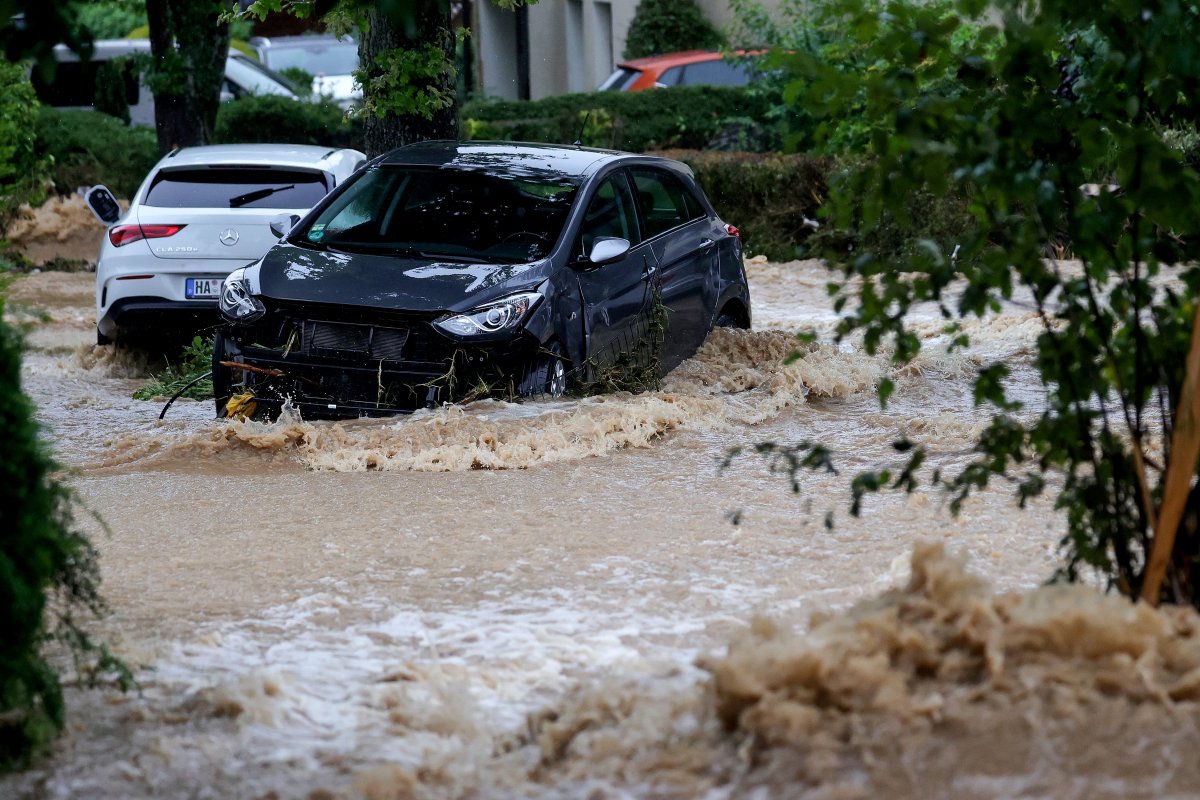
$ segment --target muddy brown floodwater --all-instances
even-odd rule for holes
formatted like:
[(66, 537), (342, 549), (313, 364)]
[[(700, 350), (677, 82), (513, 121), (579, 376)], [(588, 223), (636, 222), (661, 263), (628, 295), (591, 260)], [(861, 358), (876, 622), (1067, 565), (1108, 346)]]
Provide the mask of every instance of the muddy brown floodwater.
[[(750, 263), (755, 331), (719, 331), (655, 393), (512, 405), (491, 401), (388, 420), (330, 423), (287, 417), (273, 424), (214, 421), (209, 404), (179, 401), (160, 424), (160, 403), (129, 400), (144, 367), (134, 357), (93, 346), (91, 275), (44, 273), (21, 278), (9, 291), (9, 314), (31, 326), (24, 378), (54, 451), (84, 500), (112, 530), (97, 536), (111, 615), (97, 627), (139, 671), (140, 691), (71, 690), (69, 727), (49, 761), (0, 782), (0, 796), (16, 798), (538, 798), (1197, 797), (1199, 768), (1200, 626), (1191, 611), (1153, 612), (1082, 587), (1037, 588), (1052, 574), (1064, 522), (1047, 500), (1019, 513), (1004, 487), (981, 493), (953, 518), (938, 493), (873, 497), (858, 520), (846, 514), (851, 475), (895, 458), (889, 444), (901, 435), (925, 443), (943, 468), (964, 464), (985, 418), (972, 404), (969, 381), (977, 365), (1005, 358), (1028, 414), (1041, 403), (1029, 360), (1038, 323), (1020, 301), (971, 326), (972, 349), (947, 355), (937, 314), (917, 322), (927, 345), (918, 361), (901, 369), (850, 344), (797, 345), (794, 330), (832, 327), (822, 266)], [(803, 475), (797, 493), (752, 455), (717, 469), (732, 446), (817, 440), (833, 447), (840, 475)], [(884, 375), (898, 386), (885, 411), (872, 392)]]

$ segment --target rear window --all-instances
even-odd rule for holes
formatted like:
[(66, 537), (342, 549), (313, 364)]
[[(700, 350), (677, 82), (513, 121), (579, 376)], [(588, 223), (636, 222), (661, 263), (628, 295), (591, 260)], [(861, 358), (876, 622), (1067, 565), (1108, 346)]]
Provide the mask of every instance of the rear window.
[(165, 169), (156, 176), (143, 203), (148, 206), (179, 208), (247, 208), (270, 209), (309, 209), (327, 194), (326, 177), (322, 172), (252, 168)]
[(598, 87), (597, 91), (624, 91), (637, 80), (642, 73), (638, 70), (626, 67), (619, 67)]

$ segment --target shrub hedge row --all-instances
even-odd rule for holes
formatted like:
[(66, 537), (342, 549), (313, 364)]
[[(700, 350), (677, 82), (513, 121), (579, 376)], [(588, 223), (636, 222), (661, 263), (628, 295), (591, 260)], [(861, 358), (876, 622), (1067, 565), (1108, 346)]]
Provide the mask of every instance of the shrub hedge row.
[(363, 131), (361, 121), (347, 119), (342, 109), (332, 102), (297, 102), (285, 97), (268, 95), (243, 97), (223, 104), (219, 108), (213, 139), (214, 143), (270, 143), (311, 144), (362, 149)]
[[(723, 219), (741, 228), (748, 252), (786, 260), (832, 244), (840, 253), (867, 246), (880, 253), (899, 252), (921, 237), (950, 242), (965, 225), (963, 207), (934, 207), (920, 198), (914, 198), (913, 222), (879, 227), (869, 242), (860, 242), (855, 232), (832, 232), (824, 222), (815, 239), (809, 220), (815, 220), (830, 183), (846, 167), (832, 157), (719, 151), (707, 146), (738, 139), (730, 134), (741, 120), (758, 116), (771, 102), (764, 92), (725, 87), (678, 87), (664, 92), (570, 94), (531, 102), (474, 102), (463, 108), (463, 130), (472, 137), (569, 143), (581, 134), (586, 144), (641, 151), (672, 145), (664, 154), (688, 163)], [(153, 130), (130, 128), (106, 114), (41, 108), (37, 116), (35, 155), (49, 163), (55, 190), (66, 195), (79, 186), (104, 183), (120, 196), (130, 197), (159, 156)], [(280, 97), (247, 97), (221, 105), (214, 142), (281, 142), (362, 148), (361, 122), (349, 120), (334, 103), (300, 103)], [(714, 107), (736, 116), (720, 116)]]
[(834, 166), (833, 158), (822, 156), (683, 150), (672, 150), (661, 154), (688, 164), (718, 213), (725, 221), (739, 228), (747, 251), (752, 254), (764, 254), (775, 261), (796, 258), (800, 246), (812, 232), (812, 228), (805, 220), (815, 220), (828, 187), (828, 178)]
[(603, 92), (561, 95), (534, 101), (473, 101), (464, 105), (461, 112), (463, 138), (545, 142), (567, 144), (580, 140), (585, 145), (639, 152), (667, 148), (701, 149), (722, 135), (730, 125), (740, 125), (743, 119), (766, 119), (779, 98), (763, 90), (738, 87), (695, 86), (673, 88), (667, 91), (621, 92)]
[(102, 113), (80, 110), (61, 110), (42, 106), (37, 115), (35, 148), (39, 156), (47, 158), (54, 191), (62, 195), (71, 194), (78, 187), (104, 183), (119, 197), (131, 197), (159, 157), (156, 137), (153, 129), (128, 127), (116, 118)]

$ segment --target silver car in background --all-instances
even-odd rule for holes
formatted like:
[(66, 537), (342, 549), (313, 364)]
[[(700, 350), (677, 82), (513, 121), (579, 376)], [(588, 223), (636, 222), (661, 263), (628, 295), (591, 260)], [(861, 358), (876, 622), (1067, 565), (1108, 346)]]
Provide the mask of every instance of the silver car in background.
[(89, 194), (89, 205), (110, 226), (103, 241), (96, 270), (96, 310), (98, 342), (154, 343), (172, 335), (189, 335), (217, 323), (217, 298), (224, 278), (232, 271), (260, 258), (289, 226), (366, 161), (361, 151), (306, 145), (244, 144), (184, 148), (167, 155), (150, 171), (122, 216), (105, 188), (96, 186)]
[(344, 108), (360, 103), (363, 95), (353, 76), (359, 65), (358, 44), (349, 37), (303, 35), (276, 37), (255, 37), (248, 42), (255, 50), (264, 66), (275, 72), (298, 67), (313, 76), (312, 91), (314, 97), (332, 100)]
[[(102, 63), (113, 62), (120, 65), (119, 73), (125, 100), (129, 108), (131, 125), (149, 127), (155, 126), (154, 98), (137, 59), (150, 58), (150, 44), (148, 39), (95, 40), (91, 58), (85, 61), (65, 45), (56, 45), (53, 51), (57, 64), (52, 75), (44, 75), (41, 70), (32, 70), (30, 77), (40, 102), (57, 108), (92, 110), (96, 100), (97, 74)], [(285, 80), (243, 53), (231, 49), (226, 56), (225, 76), (221, 86), (221, 101), (248, 96), (275, 95), (298, 99)]]

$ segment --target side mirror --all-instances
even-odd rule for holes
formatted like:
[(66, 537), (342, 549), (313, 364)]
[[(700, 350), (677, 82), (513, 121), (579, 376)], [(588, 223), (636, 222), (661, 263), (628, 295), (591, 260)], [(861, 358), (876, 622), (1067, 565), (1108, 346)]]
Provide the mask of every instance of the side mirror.
[(271, 231), (277, 238), (282, 239), (300, 220), (300, 216), (293, 214), (287, 214), (275, 217), (270, 221), (269, 226)]
[(114, 195), (104, 185), (97, 185), (90, 188), (86, 193), (84, 197), (86, 203), (96, 218), (103, 224), (107, 226), (116, 222), (121, 216), (121, 208)]
[(624, 238), (612, 237), (599, 237), (595, 241), (587, 260), (593, 265), (598, 266), (616, 261), (625, 256), (631, 248), (631, 243)]

